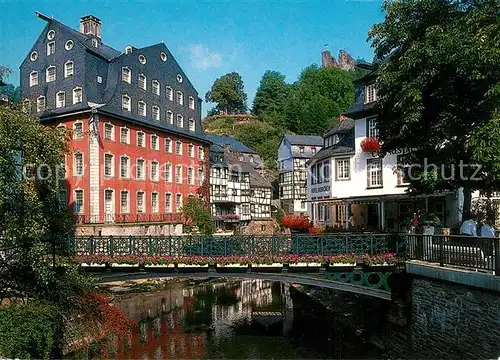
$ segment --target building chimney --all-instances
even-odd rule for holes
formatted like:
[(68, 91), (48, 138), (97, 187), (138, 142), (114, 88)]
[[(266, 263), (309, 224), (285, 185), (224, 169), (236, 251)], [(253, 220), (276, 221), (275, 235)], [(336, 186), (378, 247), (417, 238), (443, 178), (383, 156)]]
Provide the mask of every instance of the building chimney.
[(87, 15), (89, 16), (85, 16), (80, 19), (80, 31), (82, 34), (89, 35), (93, 36), (99, 39), (101, 39), (101, 22), (99, 19), (92, 15)]

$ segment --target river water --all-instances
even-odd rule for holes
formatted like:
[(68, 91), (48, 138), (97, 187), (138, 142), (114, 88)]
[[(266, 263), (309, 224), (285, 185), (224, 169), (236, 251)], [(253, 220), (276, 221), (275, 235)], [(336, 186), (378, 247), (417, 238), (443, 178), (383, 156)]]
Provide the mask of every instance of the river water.
[[(329, 359), (365, 359), (382, 358), (385, 354), (367, 340), (367, 334), (372, 335), (383, 331), (385, 325), (383, 316), (386, 310), (382, 301), (371, 299), (349, 299), (338, 293), (337, 302), (331, 301), (330, 311), (306, 294), (313, 290), (281, 283), (254, 279), (250, 280), (219, 280), (189, 281), (169, 284), (162, 289), (152, 289), (148, 291), (117, 296), (115, 302), (130, 319), (136, 321), (138, 325), (134, 330), (128, 344), (123, 344), (109, 351), (112, 358), (119, 359)], [(87, 351), (80, 354), (80, 358), (97, 358), (96, 354)]]

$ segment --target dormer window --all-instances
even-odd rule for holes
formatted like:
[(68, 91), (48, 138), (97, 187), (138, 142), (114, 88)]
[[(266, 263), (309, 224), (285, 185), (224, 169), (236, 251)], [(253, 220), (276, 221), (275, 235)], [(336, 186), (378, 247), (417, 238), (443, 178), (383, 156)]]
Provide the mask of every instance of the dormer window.
[(195, 131), (195, 120), (192, 118), (190, 118), (189, 121), (189, 130), (191, 131)]
[(81, 87), (77, 87), (73, 89), (73, 104), (77, 104), (82, 102), (82, 89)]
[(74, 63), (71, 61), (69, 61), (65, 63), (64, 74), (65, 78), (69, 77), (74, 75)]
[(132, 52), (132, 46), (126, 46), (125, 49), (125, 54), (131, 54)]
[(138, 114), (145, 117), (146, 115), (146, 103), (143, 101), (139, 101), (138, 104)]
[(181, 91), (177, 91), (176, 94), (176, 100), (177, 104), (182, 105), (183, 105), (183, 95)]
[(182, 128), (183, 128), (183, 116), (179, 114), (177, 116), (177, 127)]
[(97, 39), (93, 38), (91, 40), (93, 46), (96, 48), (98, 47), (98, 43)]
[(173, 125), (173, 112), (171, 110), (167, 110), (166, 114), (167, 118), (167, 121), (168, 123)]
[(158, 80), (152, 80), (152, 92), (157, 95), (160, 95), (160, 85)]
[(160, 119), (160, 110), (158, 106), (153, 106), (152, 109), (152, 115), (153, 119), (159, 121)]
[(56, 70), (55, 66), (49, 66), (46, 70), (46, 82), (52, 82), (56, 80)]
[(365, 104), (368, 104), (373, 102), (376, 101), (376, 91), (375, 84), (370, 84), (365, 87)]
[(65, 107), (65, 92), (63, 91), (61, 91), (56, 94), (56, 108)]
[(170, 99), (168, 100), (173, 101), (173, 89), (171, 87), (167, 86), (166, 89), (166, 95), (167, 99)]
[(47, 54), (48, 56), (54, 54), (55, 52), (55, 42), (53, 41), (48, 43), (47, 44)]
[(129, 83), (131, 83), (131, 70), (128, 68), (124, 67), (123, 69), (122, 67), (122, 81)]
[(30, 87), (38, 85), (38, 72), (36, 71), (34, 71), (30, 73)]
[(142, 74), (141, 73), (138, 77), (138, 85), (141, 89), (145, 90), (147, 89), (146, 80), (146, 76)]
[(40, 112), (45, 111), (46, 105), (46, 101), (45, 96), (39, 96), (37, 99), (37, 112)]
[(126, 95), (122, 95), (122, 110), (131, 112), (131, 102), (130, 97)]
[(195, 109), (195, 104), (194, 97), (190, 96), (189, 99), (189, 108), (191, 109)]

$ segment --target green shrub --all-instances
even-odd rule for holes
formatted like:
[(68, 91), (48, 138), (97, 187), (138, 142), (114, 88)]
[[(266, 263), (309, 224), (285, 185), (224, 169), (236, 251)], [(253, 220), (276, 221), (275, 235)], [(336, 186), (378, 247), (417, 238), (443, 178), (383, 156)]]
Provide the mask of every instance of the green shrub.
[(60, 322), (56, 310), (51, 306), (33, 302), (26, 304), (19, 304), (0, 308), (0, 356), (11, 358), (38, 359), (51, 359), (55, 346), (55, 341), (57, 336)]

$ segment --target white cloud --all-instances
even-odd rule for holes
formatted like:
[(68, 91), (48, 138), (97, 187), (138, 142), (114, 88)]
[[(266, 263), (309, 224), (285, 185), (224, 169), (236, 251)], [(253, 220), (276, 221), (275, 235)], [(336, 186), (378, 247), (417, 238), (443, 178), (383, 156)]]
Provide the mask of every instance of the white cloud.
[(221, 67), (222, 61), (222, 54), (212, 51), (207, 47), (202, 44), (196, 44), (189, 46), (188, 50), (190, 54), (190, 60), (193, 67), (204, 70), (204, 69)]

